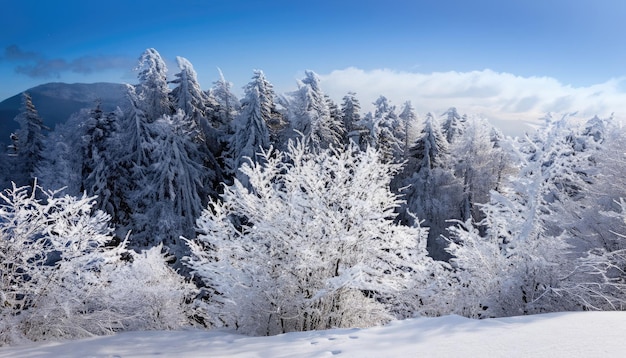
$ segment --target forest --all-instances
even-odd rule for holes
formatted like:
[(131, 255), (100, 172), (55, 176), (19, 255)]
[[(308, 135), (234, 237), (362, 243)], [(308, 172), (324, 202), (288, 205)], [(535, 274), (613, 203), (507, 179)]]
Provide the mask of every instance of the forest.
[(127, 99), (113, 112), (104, 112), (97, 101), (53, 129), (45, 127), (30, 96), (24, 92), (19, 131), (11, 135), (11, 146), (0, 149), (0, 298), (0, 346), (29, 341), (84, 337), (133, 330), (177, 329), (182, 327), (231, 328), (248, 335), (274, 335), (286, 332), (374, 326), (402, 318), (456, 314), (475, 319), (565, 311), (624, 310), (626, 283), (626, 157), (625, 130), (615, 118), (580, 118), (574, 113), (546, 113), (537, 130), (516, 138), (505, 136), (481, 116), (460, 114), (453, 106), (444, 113), (418, 115), (409, 101), (397, 107), (381, 94), (374, 104), (374, 112), (363, 113), (356, 93), (347, 93), (339, 104), (323, 93), (317, 74), (307, 70), (293, 93), (277, 94), (262, 71), (255, 70), (240, 99), (222, 74), (209, 90), (202, 90), (191, 62), (177, 56), (178, 72), (168, 82), (168, 69), (156, 49), (148, 49), (139, 57), (136, 85), (127, 85)]

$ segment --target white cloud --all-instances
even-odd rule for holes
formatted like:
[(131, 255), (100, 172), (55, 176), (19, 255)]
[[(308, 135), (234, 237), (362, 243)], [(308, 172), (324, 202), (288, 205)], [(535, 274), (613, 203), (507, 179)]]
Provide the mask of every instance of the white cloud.
[(557, 79), (546, 77), (522, 77), (507, 73), (499, 73), (489, 70), (466, 72), (437, 72), (428, 74), (396, 71), (385, 69), (366, 71), (352, 67), (320, 75), (322, 88), (330, 96), (339, 103), (344, 95), (351, 91), (356, 92), (364, 112), (372, 109), (371, 103), (382, 94), (398, 106), (409, 99), (420, 115), (431, 111), (438, 115), (450, 107), (457, 107), (460, 113), (478, 114), (508, 125), (513, 126), (520, 121), (527, 122), (534, 122), (549, 112), (564, 113), (575, 112), (584, 117), (600, 116), (607, 117), (613, 113), (619, 118), (626, 116), (626, 77), (612, 79), (604, 83), (583, 87), (574, 87), (562, 84)]

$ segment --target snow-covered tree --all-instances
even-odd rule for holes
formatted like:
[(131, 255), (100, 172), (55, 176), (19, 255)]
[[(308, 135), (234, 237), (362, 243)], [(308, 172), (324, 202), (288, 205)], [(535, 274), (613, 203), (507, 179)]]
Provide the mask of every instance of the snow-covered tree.
[(460, 215), (458, 206), (461, 194), (461, 187), (458, 181), (454, 176), (451, 167), (448, 144), (440, 130), (439, 123), (429, 112), (426, 117), (424, 126), (417, 140), (409, 150), (406, 164), (398, 179), (400, 183), (399, 188), (404, 188), (401, 192), (404, 196), (406, 203), (400, 210), (400, 221), (410, 224), (415, 224), (413, 214), (423, 221), (422, 225), (429, 228), (428, 248), (432, 256), (439, 259), (447, 257), (444, 250), (445, 244), (441, 239), (441, 235), (446, 233), (446, 228), (450, 225), (447, 221), (451, 219), (458, 219)]
[[(139, 99), (133, 87), (127, 85), (127, 96), (129, 104), (120, 123), (120, 130), (118, 138), (119, 143), (123, 143), (117, 154), (117, 166), (119, 175), (114, 188), (110, 188), (112, 192), (115, 212), (111, 214), (119, 232), (119, 237), (124, 237), (129, 230), (134, 230), (131, 219), (131, 215), (140, 213), (144, 210), (139, 207), (140, 204), (134, 200), (134, 192), (143, 189), (138, 186), (144, 179), (147, 169), (150, 165), (150, 153), (154, 148), (150, 128), (150, 122), (145, 112), (140, 108)], [(131, 239), (131, 247), (135, 244)]]
[[(130, 178), (130, 163), (128, 159), (130, 151), (127, 140), (133, 132), (127, 131), (126, 116), (119, 107), (115, 111), (107, 113), (103, 112), (98, 102), (92, 109), (84, 109), (72, 115), (65, 123), (57, 125), (55, 129), (48, 137), (45, 144), (44, 164), (39, 167), (36, 173), (39, 181), (43, 187), (50, 188), (72, 196), (78, 196), (84, 194), (97, 197), (96, 207), (112, 216), (112, 223), (124, 225), (128, 222), (129, 205), (126, 195), (131, 185)], [(134, 87), (128, 86), (129, 90), (134, 94)], [(122, 238), (126, 233), (119, 233)]]
[(405, 136), (403, 132), (404, 128), (401, 124), (397, 115), (395, 106), (391, 105), (388, 99), (384, 96), (381, 96), (374, 102), (375, 108), (373, 119), (373, 137), (377, 147), (383, 154), (383, 160), (392, 161), (401, 161), (404, 155), (402, 146)]
[(213, 126), (220, 132), (222, 143), (227, 143), (229, 137), (233, 132), (232, 125), (240, 110), (240, 102), (236, 95), (231, 91), (233, 84), (226, 80), (221, 70), (218, 69), (219, 75), (219, 79), (213, 83), (213, 87), (209, 90), (208, 95), (212, 103), (216, 106), (213, 110)]
[(169, 82), (178, 85), (170, 92), (170, 97), (172, 102), (177, 109), (183, 110), (187, 117), (190, 121), (189, 128), (196, 131), (200, 141), (217, 140), (215, 130), (208, 121), (210, 109), (208, 107), (209, 99), (207, 94), (201, 88), (197, 79), (197, 75), (191, 63), (185, 58), (178, 56), (177, 61), (180, 71), (179, 73), (175, 74), (175, 79)]
[(129, 194), (129, 198), (133, 205), (131, 215), (131, 228), (134, 232), (130, 240), (133, 245), (142, 248), (148, 248), (162, 243), (170, 248), (172, 253), (181, 258), (185, 244), (179, 241), (179, 236), (194, 237), (194, 222), (203, 210), (203, 201), (199, 194), (204, 192), (203, 186), (212, 181), (215, 173), (193, 160), (198, 149), (187, 130), (185, 113), (179, 110), (174, 116), (165, 115), (148, 126), (149, 138), (143, 148), (147, 153), (147, 167), (138, 168), (133, 177), (135, 188)]
[(135, 69), (138, 73), (139, 84), (137, 91), (139, 108), (145, 113), (149, 121), (153, 121), (165, 114), (172, 114), (173, 110), (173, 105), (170, 100), (169, 95), (169, 90), (167, 78), (167, 67), (160, 55), (154, 48), (149, 48), (140, 56), (138, 65)]
[(141, 254), (126, 251), (122, 246), (114, 247), (106, 245), (113, 239), (108, 215), (100, 211), (93, 211), (94, 197), (58, 196), (55, 192), (14, 186), (0, 194), (0, 301), (2, 305), (0, 312), (0, 344), (11, 344), (27, 340), (64, 339), (111, 333), (122, 330), (178, 328), (190, 324), (188, 317), (192, 312), (184, 304), (194, 293), (193, 288), (168, 267), (160, 247)]
[(230, 173), (247, 187), (247, 177), (238, 170), (242, 164), (248, 160), (257, 161), (257, 152), (269, 149), (271, 142), (269, 125), (273, 120), (277, 113), (274, 103), (274, 93), (271, 84), (266, 80), (262, 71), (255, 71), (252, 81), (244, 88), (244, 97), (241, 102), (241, 110), (234, 123), (234, 132), (229, 144), (229, 150), (227, 156), (227, 163)]
[(401, 294), (414, 282), (426, 279), (433, 261), (425, 255), (425, 230), (396, 224), (394, 209), (399, 203), (398, 197), (389, 191), (389, 182), (399, 166), (381, 162), (379, 153), (372, 147), (361, 153), (353, 144), (345, 151), (312, 151), (306, 143), (300, 141), (290, 144), (287, 152), (269, 150), (262, 153), (263, 160), (242, 165), (241, 171), (249, 177), (250, 189), (246, 188), (238, 181), (226, 188), (221, 201), (212, 202), (198, 221), (198, 240), (190, 243), (193, 255), (188, 262), (194, 273), (203, 279), (213, 305), (209, 314), (213, 324), (231, 326), (247, 333), (270, 334), (292, 331), (376, 325), (391, 319), (396, 305), (415, 297)]
[(20, 125), (18, 132), (12, 135), (12, 140), (11, 151), (13, 166), (11, 180), (20, 185), (30, 185), (35, 177), (35, 172), (37, 167), (43, 158), (44, 144), (44, 136), (42, 132), (46, 128), (32, 101), (32, 97), (27, 93), (23, 93), (22, 102), (22, 111), (15, 119)]
[(571, 253), (568, 237), (562, 226), (565, 219), (562, 204), (574, 200), (565, 182), (571, 183), (576, 181), (576, 163), (578, 159), (572, 154), (572, 146), (568, 143), (564, 118), (559, 121), (546, 121), (546, 125), (533, 137), (522, 141), (517, 155), (521, 160), (519, 176), (513, 179), (498, 192), (492, 191), (489, 203), (482, 206), (485, 217), (480, 224), (486, 228), (484, 236), (473, 227), (470, 220), (457, 227), (451, 229), (452, 242), (449, 251), (454, 257), (451, 262), (457, 267), (460, 287), (459, 297), (467, 303), (456, 305), (472, 311), (494, 316), (517, 315), (550, 311), (576, 309), (575, 300), (561, 299), (559, 291), (567, 285), (569, 273), (575, 268), (577, 260)]
[(620, 203), (621, 199), (626, 198), (626, 182), (624, 174), (626, 170), (626, 147), (623, 142), (624, 130), (614, 123), (607, 123), (597, 118), (593, 118), (584, 125), (581, 135), (571, 137), (576, 155), (588, 159), (577, 164), (577, 169), (585, 174), (583, 183), (577, 182), (580, 186), (578, 193), (584, 195), (578, 199), (578, 205), (574, 207), (570, 206), (567, 211), (573, 215), (564, 225), (576, 241), (574, 244), (582, 251), (598, 248), (610, 252), (626, 248), (626, 241), (616, 233), (626, 232), (621, 216), (622, 209)]
[(81, 191), (97, 197), (98, 203), (97, 207), (108, 213), (114, 213), (116, 204), (113, 191), (121, 171), (118, 160), (115, 156), (121, 152), (115, 149), (120, 147), (119, 136), (119, 122), (123, 115), (120, 109), (114, 112), (104, 113), (98, 104), (95, 109), (91, 110), (87, 121), (83, 123), (84, 132), (82, 139), (83, 158), (82, 163), (82, 184)]
[(573, 174), (570, 179), (562, 181), (570, 199), (559, 203), (559, 224), (569, 237), (569, 243), (573, 246), (570, 257), (575, 263), (572, 272), (567, 275), (567, 280), (556, 291), (564, 297), (568, 297), (586, 309), (614, 309), (623, 310), (626, 305), (624, 293), (626, 292), (626, 276), (623, 269), (626, 265), (626, 242), (623, 237), (626, 230), (625, 200), (626, 196), (624, 177), (626, 171), (625, 148), (623, 142), (624, 130), (611, 119), (607, 120), (594, 117), (586, 122), (580, 129), (568, 135), (566, 142), (574, 148), (571, 153)]
[(346, 130), (343, 121), (343, 117), (338, 105), (326, 94), (324, 96), (326, 100), (328, 108), (329, 108), (330, 122), (336, 131), (338, 131), (340, 136), (339, 140), (337, 144), (341, 144), (344, 145), (348, 143), (344, 140), (346, 137)]
[(320, 88), (320, 80), (317, 74), (312, 71), (305, 71), (305, 78), (298, 82), (298, 89), (287, 97), (285, 106), (288, 112), (288, 117), (292, 131), (292, 138), (296, 138), (301, 133), (311, 138), (310, 144), (319, 148), (338, 147), (344, 132), (343, 124), (340, 118), (331, 116), (329, 105), (327, 98)]
[(490, 190), (495, 190), (503, 184), (504, 177), (513, 173), (512, 159), (505, 150), (502, 143), (494, 143), (492, 136), (493, 130), (491, 125), (484, 119), (476, 117), (465, 119), (463, 126), (463, 131), (458, 133), (450, 146), (455, 168), (455, 174), (463, 184), (463, 196), (460, 209), (462, 221), (472, 218), (476, 223), (482, 219), (482, 213), (479, 205), (489, 202)]
[(419, 136), (417, 119), (418, 120), (415, 110), (410, 101), (406, 101), (403, 106), (401, 112), (398, 116), (399, 124), (399, 129), (396, 133), (400, 136), (401, 142), (401, 148), (403, 156), (403, 160), (407, 158), (411, 147), (415, 142)]
[(7, 152), (5, 147), (2, 145), (0, 145), (0, 190), (4, 189), (9, 187), (11, 167), (10, 159)]
[(223, 148), (222, 137), (212, 120), (215, 115), (214, 111), (218, 106), (217, 102), (201, 89), (197, 79), (197, 74), (189, 61), (181, 57), (176, 57), (180, 71), (171, 83), (177, 84), (170, 94), (172, 101), (178, 109), (184, 111), (186, 123), (182, 123), (198, 147), (194, 152), (197, 156), (192, 159), (208, 168), (211, 173), (208, 177), (212, 182), (207, 184), (200, 195), (204, 198), (215, 193), (222, 178), (224, 170), (218, 162), (217, 156), (221, 155)]
[(441, 115), (446, 118), (442, 124), (442, 131), (444, 134), (448, 143), (452, 144), (459, 136), (463, 134), (465, 128), (466, 117), (460, 115), (455, 107), (450, 107), (446, 112)]
[(343, 142), (347, 144), (351, 141), (361, 146), (361, 137), (364, 129), (359, 126), (359, 123), (361, 119), (360, 114), (360, 103), (354, 92), (350, 92), (345, 96), (343, 97), (343, 101), (341, 107), (341, 113), (346, 137)]

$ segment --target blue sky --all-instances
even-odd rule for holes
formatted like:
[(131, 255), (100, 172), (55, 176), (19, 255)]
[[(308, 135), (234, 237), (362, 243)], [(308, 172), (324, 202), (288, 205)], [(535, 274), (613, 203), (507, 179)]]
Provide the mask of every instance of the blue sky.
[[(371, 74), (391, 73), (390, 82), (399, 75), (429, 75), (441, 73), (507, 74), (519, 79), (549, 78), (565, 89), (584, 89), (612, 81), (610, 90), (618, 94), (626, 91), (626, 45), (626, 2), (621, 0), (513, 0), (361, 1), (321, 0), (312, 1), (180, 0), (96, 1), (74, 0), (55, 1), (33, 0), (3, 3), (3, 19), (0, 25), (0, 100), (38, 84), (55, 81), (68, 82), (136, 82), (132, 68), (145, 48), (155, 47), (168, 62), (171, 74), (176, 73), (175, 56), (187, 57), (194, 66), (205, 90), (218, 78), (218, 66), (237, 91), (250, 79), (253, 69), (262, 69), (279, 92), (295, 89), (296, 81), (307, 68), (316, 71), (329, 86), (328, 92), (338, 91), (334, 75), (357, 69), (367, 78), (357, 83), (381, 88), (351, 88), (359, 94), (377, 90), (383, 95), (386, 82)], [(464, 97), (472, 97), (471, 85)]]

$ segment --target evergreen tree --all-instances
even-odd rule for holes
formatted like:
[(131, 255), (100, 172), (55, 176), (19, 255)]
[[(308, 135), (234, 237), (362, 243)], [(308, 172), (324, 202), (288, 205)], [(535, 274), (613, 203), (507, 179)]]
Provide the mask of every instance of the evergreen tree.
[(414, 143), (417, 139), (419, 135), (417, 129), (417, 116), (413, 107), (410, 101), (404, 102), (404, 104), (400, 114), (398, 116), (399, 122), (399, 126), (400, 130), (397, 132), (400, 137), (401, 141), (401, 148), (403, 155), (403, 159), (407, 159), (410, 148)]
[(404, 135), (397, 115), (395, 106), (391, 105), (385, 96), (381, 96), (374, 102), (375, 110), (373, 119), (374, 131), (374, 136), (377, 147), (383, 154), (383, 160), (390, 161), (398, 161), (402, 160), (403, 154), (402, 146)]
[(119, 237), (124, 237), (128, 231), (133, 230), (134, 234), (130, 242), (131, 247), (147, 247), (148, 242), (137, 242), (134, 221), (137, 215), (145, 211), (145, 201), (137, 201), (134, 193), (143, 189), (147, 190), (151, 188), (140, 188), (140, 183), (144, 182), (147, 171), (151, 164), (151, 151), (155, 149), (148, 117), (140, 107), (139, 99), (133, 86), (127, 86), (129, 105), (120, 126), (119, 143), (124, 143), (117, 155), (119, 174), (118, 181), (115, 182), (115, 188), (111, 188), (114, 196), (115, 212), (111, 214), (119, 232)]
[(10, 162), (9, 161), (9, 157), (5, 147), (0, 144), (0, 191), (5, 188), (8, 188), (10, 182), (9, 178), (11, 170)]
[(147, 151), (148, 161), (146, 167), (138, 167), (134, 174), (135, 188), (129, 196), (134, 205), (130, 216), (133, 230), (132, 243), (141, 248), (153, 247), (161, 243), (169, 248), (171, 253), (180, 258), (184, 255), (185, 245), (179, 241), (179, 236), (194, 237), (194, 222), (204, 207), (200, 195), (203, 191), (203, 185), (211, 180), (205, 179), (215, 174), (194, 160), (198, 148), (187, 129), (185, 114), (181, 109), (174, 116), (165, 115), (149, 125), (147, 141), (144, 146)]
[(169, 97), (169, 90), (167, 78), (167, 68), (165, 63), (158, 52), (153, 48), (149, 48), (140, 56), (138, 65), (135, 70), (138, 71), (138, 77), (139, 83), (137, 91), (138, 99), (138, 104), (147, 117), (149, 121), (154, 121), (161, 116), (165, 114), (173, 114), (173, 106)]
[(430, 253), (434, 258), (441, 259), (448, 258), (444, 249), (446, 245), (441, 236), (446, 233), (446, 228), (450, 225), (447, 220), (460, 218), (458, 205), (461, 194), (461, 187), (452, 172), (448, 145), (435, 118), (430, 113), (426, 115), (425, 125), (418, 139), (409, 151), (409, 158), (402, 174), (402, 187), (406, 187), (405, 192), (406, 205), (401, 210), (400, 219), (407, 224), (414, 225), (419, 223), (414, 220), (414, 214), (422, 221), (422, 225), (429, 228), (428, 247)]
[(409, 154), (410, 158), (406, 168), (411, 172), (418, 171), (423, 168), (425, 169), (444, 168), (450, 165), (449, 158), (449, 145), (442, 133), (439, 124), (431, 113), (427, 113), (424, 125), (417, 140), (411, 148)]
[(465, 116), (459, 115), (455, 107), (451, 107), (441, 115), (446, 117), (442, 125), (442, 130), (445, 136), (448, 143), (452, 143), (458, 137), (463, 134), (466, 120)]
[(298, 82), (298, 90), (290, 94), (286, 104), (289, 119), (292, 132), (292, 137), (298, 137), (297, 132), (311, 138), (310, 144), (318, 148), (339, 147), (344, 130), (343, 125), (339, 118), (331, 116), (328, 99), (321, 90), (317, 74), (312, 71), (305, 71), (305, 78)]
[(337, 143), (337, 145), (341, 144), (342, 147), (346, 145), (348, 141), (344, 141), (344, 138), (346, 138), (346, 130), (343, 121), (342, 115), (340, 110), (338, 106), (328, 95), (324, 95), (329, 109), (330, 123), (332, 123), (332, 128), (339, 136)]
[(23, 93), (22, 104), (22, 112), (14, 119), (20, 124), (20, 128), (18, 132), (12, 136), (11, 155), (15, 157), (12, 159), (14, 169), (10, 179), (19, 186), (32, 184), (37, 166), (40, 164), (43, 158), (44, 142), (44, 136), (42, 132), (46, 128), (35, 107), (32, 101), (32, 97), (27, 93)]
[(228, 143), (230, 135), (232, 135), (233, 131), (232, 125), (234, 120), (240, 111), (240, 102), (236, 95), (231, 92), (232, 83), (226, 80), (221, 70), (218, 69), (220, 78), (214, 82), (213, 88), (209, 92), (208, 94), (215, 107), (213, 117), (213, 126), (218, 129), (221, 136), (221, 140), (224, 145)]
[(228, 160), (227, 164), (229, 168), (230, 173), (247, 187), (247, 177), (238, 171), (242, 164), (248, 160), (257, 161), (257, 152), (269, 149), (271, 142), (269, 124), (277, 114), (276, 108), (274, 104), (274, 93), (271, 85), (266, 79), (262, 71), (255, 71), (252, 81), (244, 88), (244, 97), (241, 102), (241, 111), (237, 117), (234, 124), (235, 132), (231, 138), (229, 145)]
[(203, 190), (199, 193), (205, 203), (208, 195), (214, 195), (218, 188), (223, 175), (223, 171), (217, 159), (222, 150), (221, 135), (213, 124), (214, 108), (217, 108), (217, 104), (206, 92), (202, 91), (198, 82), (196, 73), (189, 61), (181, 57), (176, 57), (180, 71), (171, 83), (177, 84), (170, 94), (172, 101), (178, 109), (185, 113), (184, 119), (187, 120), (185, 131), (191, 136), (198, 149), (189, 153), (198, 157), (191, 158), (206, 167), (211, 172), (206, 178), (211, 181), (203, 184)]
[(197, 132), (198, 140), (206, 142), (210, 140), (216, 140), (216, 134), (214, 129), (208, 121), (210, 109), (208, 106), (209, 100), (208, 96), (201, 88), (197, 79), (197, 75), (191, 63), (186, 59), (182, 57), (177, 57), (177, 61), (180, 71), (179, 73), (175, 74), (175, 79), (169, 82), (177, 85), (170, 93), (171, 100), (177, 109), (183, 110), (190, 122), (188, 128)]
[(345, 134), (344, 143), (349, 144), (350, 141), (362, 147), (361, 138), (364, 129), (359, 125), (360, 119), (360, 104), (354, 92), (350, 92), (345, 96), (343, 97), (343, 101), (341, 107), (341, 112)]
[(85, 192), (89, 195), (97, 197), (98, 204), (97, 208), (113, 215), (117, 204), (114, 199), (113, 189), (116, 185), (120, 171), (119, 164), (116, 155), (120, 151), (113, 148), (119, 148), (119, 122), (123, 114), (120, 110), (104, 114), (98, 101), (95, 108), (89, 112), (89, 116), (82, 126), (85, 132), (82, 136), (82, 180), (80, 192)]

